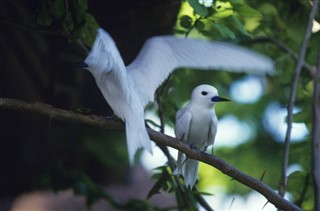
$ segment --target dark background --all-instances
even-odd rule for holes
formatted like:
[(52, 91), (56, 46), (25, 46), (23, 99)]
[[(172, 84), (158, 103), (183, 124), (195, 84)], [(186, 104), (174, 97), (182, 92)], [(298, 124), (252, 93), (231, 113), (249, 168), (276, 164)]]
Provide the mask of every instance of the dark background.
[[(59, 108), (101, 115), (112, 115), (112, 112), (100, 93), (93, 78), (88, 71), (78, 68), (76, 64), (81, 62), (85, 58), (86, 54), (83, 49), (71, 42), (67, 38), (51, 28), (41, 27), (35, 23), (34, 18), (41, 5), (41, 1), (8, 0), (0, 2), (0, 50), (1, 54), (0, 85), (0, 97), (19, 99), (29, 102), (43, 102)], [(123, 167), (121, 172), (113, 171), (93, 157), (86, 149), (83, 139), (89, 134), (96, 133), (100, 134), (100, 140), (105, 134), (98, 129), (75, 123), (63, 122), (32, 114), (0, 109), (0, 196), (14, 196), (24, 191), (31, 190), (44, 178), (43, 174), (53, 175), (58, 168), (67, 169), (80, 169), (102, 182), (113, 182), (119, 180), (127, 180), (126, 176), (121, 176), (123, 171), (127, 171), (126, 151), (122, 152), (120, 162)], [(138, 1), (128, 0), (114, 1), (90, 0), (88, 4), (88, 11), (93, 15), (100, 26), (105, 29), (114, 37), (126, 64), (132, 61), (146, 38), (155, 35), (172, 33), (180, 3), (180, 1), (164, 0), (144, 0)], [(125, 146), (123, 133), (119, 132), (121, 144)], [(57, 179), (62, 175), (56, 175)], [(109, 153), (107, 148), (105, 154)]]

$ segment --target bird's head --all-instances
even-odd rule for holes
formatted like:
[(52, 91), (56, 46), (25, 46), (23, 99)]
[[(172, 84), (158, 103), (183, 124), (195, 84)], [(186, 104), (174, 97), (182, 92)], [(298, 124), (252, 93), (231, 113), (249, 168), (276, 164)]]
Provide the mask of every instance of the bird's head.
[(229, 101), (228, 99), (224, 98), (218, 96), (218, 92), (216, 88), (210, 85), (205, 84), (197, 86), (194, 90), (193, 90), (191, 99), (192, 103), (197, 104), (197, 105), (206, 107), (211, 108), (216, 102)]

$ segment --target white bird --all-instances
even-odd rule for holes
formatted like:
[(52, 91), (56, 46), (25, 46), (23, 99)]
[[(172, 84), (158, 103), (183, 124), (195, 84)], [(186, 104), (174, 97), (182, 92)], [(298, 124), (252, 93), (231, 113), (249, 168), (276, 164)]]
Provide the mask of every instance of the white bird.
[[(192, 93), (191, 100), (188, 104), (177, 112), (176, 116), (176, 120), (175, 133), (177, 138), (187, 143), (191, 146), (204, 151), (208, 146), (213, 145), (217, 129), (218, 120), (213, 107), (216, 102), (230, 101), (226, 99), (218, 96), (218, 90), (212, 86), (206, 84), (198, 86), (194, 89)], [(192, 189), (195, 183), (198, 173), (199, 161), (192, 159), (187, 158), (186, 155), (179, 151), (178, 156), (177, 162), (177, 166), (174, 173), (177, 174), (182, 174), (184, 178), (186, 186)]]
[(153, 101), (155, 92), (157, 88), (169, 75), (174, 69), (185, 67), (202, 69), (206, 70), (219, 69), (223, 69), (236, 72), (248, 72), (260, 74), (268, 73), (272, 73), (273, 69), (273, 62), (269, 59), (250, 50), (230, 44), (221, 42), (206, 41), (197, 39), (178, 38), (173, 36), (163, 36), (153, 37), (147, 40), (141, 50), (137, 57), (131, 64), (126, 67), (112, 38), (107, 32), (100, 28), (97, 32), (97, 36), (88, 57), (84, 61), (87, 65), (104, 97), (113, 110), (115, 114), (125, 122), (127, 144), (130, 162), (133, 162), (135, 152), (138, 148), (145, 147), (152, 155), (152, 149), (150, 140), (144, 122), (144, 107), (149, 101)]

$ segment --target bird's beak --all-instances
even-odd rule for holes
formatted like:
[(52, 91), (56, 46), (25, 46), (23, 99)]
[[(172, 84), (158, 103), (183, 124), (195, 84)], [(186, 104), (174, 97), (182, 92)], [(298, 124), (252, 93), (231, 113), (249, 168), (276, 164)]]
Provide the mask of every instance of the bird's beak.
[(213, 97), (211, 99), (212, 102), (218, 102), (227, 101), (231, 101), (228, 99), (217, 96)]
[(80, 63), (78, 65), (79, 68), (88, 68), (88, 64), (84, 62)]

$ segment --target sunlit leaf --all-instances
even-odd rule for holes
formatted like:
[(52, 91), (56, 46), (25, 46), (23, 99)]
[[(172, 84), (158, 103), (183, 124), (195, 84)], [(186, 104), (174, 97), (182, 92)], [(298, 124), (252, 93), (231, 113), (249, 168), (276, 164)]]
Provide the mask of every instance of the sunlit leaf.
[(205, 7), (206, 6), (200, 4), (198, 0), (188, 0), (188, 2), (193, 8), (195, 12), (196, 13), (201, 16), (206, 17), (204, 16), (208, 16), (209, 12), (209, 9)]
[(234, 7), (234, 9), (240, 16), (245, 17), (253, 17), (262, 18), (262, 17), (261, 13), (251, 7), (247, 5), (238, 5)]
[(221, 23), (216, 23), (212, 25), (216, 28), (217, 28), (220, 33), (222, 37), (230, 39), (234, 39), (235, 37), (235, 33), (226, 26), (225, 24)]
[(230, 16), (227, 18), (226, 19), (227, 22), (242, 33), (243, 34), (247, 36), (251, 36), (245, 28), (241, 21), (235, 16), (233, 15), (231, 16)]
[(218, 1), (215, 3), (214, 10), (216, 11), (213, 16), (217, 18), (225, 18), (231, 15), (233, 15), (234, 11), (233, 10), (233, 6), (229, 3), (231, 2), (226, 2)]

